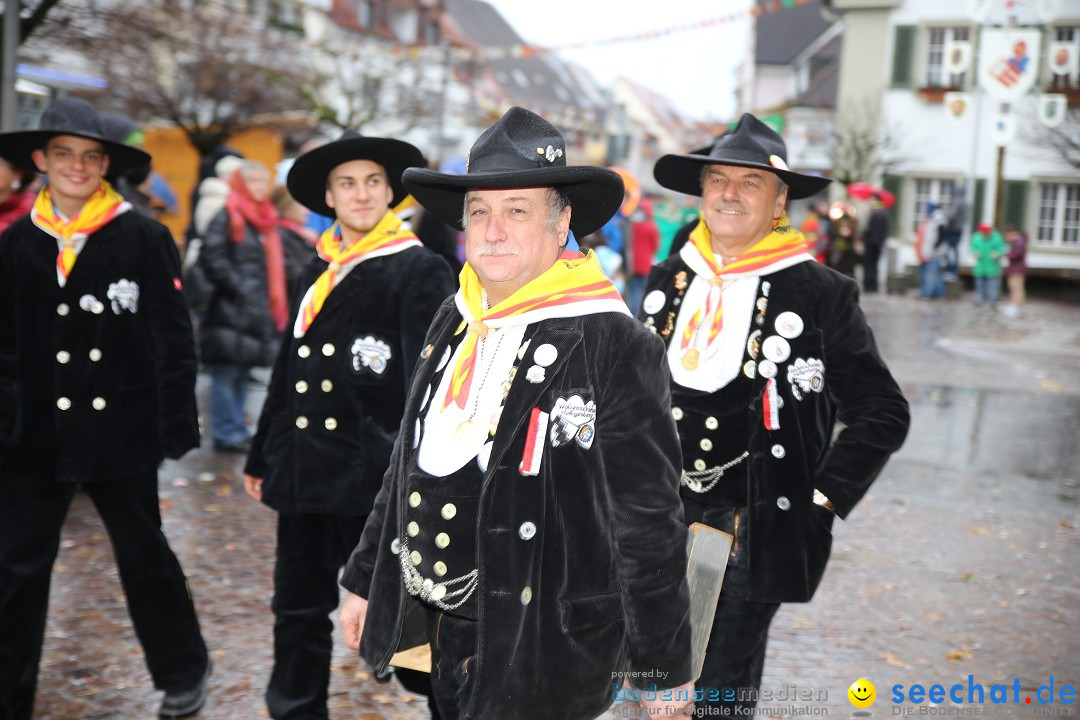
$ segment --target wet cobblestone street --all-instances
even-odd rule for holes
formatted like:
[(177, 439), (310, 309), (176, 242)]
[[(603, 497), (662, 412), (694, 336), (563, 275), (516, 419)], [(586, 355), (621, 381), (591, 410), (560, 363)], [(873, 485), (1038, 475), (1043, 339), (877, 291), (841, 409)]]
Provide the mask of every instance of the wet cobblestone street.
[[(783, 606), (774, 623), (762, 687), (775, 693), (808, 690), (828, 696), (811, 703), (774, 700), (761, 703), (778, 715), (791, 705), (811, 705), (845, 719), (853, 709), (846, 696), (848, 685), (862, 676), (877, 685), (878, 700), (871, 708), (878, 717), (896, 715), (891, 686), (967, 684), (969, 675), (986, 687), (1019, 679), (1026, 698), (1044, 684), (1080, 686), (1080, 352), (1080, 307), (1043, 300), (1030, 301), (1026, 319), (1007, 319), (965, 301), (930, 303), (908, 297), (872, 296), (862, 301), (886, 358), (913, 406), (913, 427), (907, 442), (847, 522), (836, 522), (832, 560), (821, 588), (811, 604)], [(165, 531), (188, 576), (215, 667), (203, 720), (244, 720), (267, 717), (262, 697), (272, 661), (270, 608), (276, 516), (243, 493), (240, 458), (203, 448), (161, 468), (160, 489)], [(68, 515), (54, 577), (35, 719), (141, 720), (155, 717), (161, 693), (154, 691), (129, 620), (107, 537), (88, 499), (78, 494)], [(332, 718), (410, 720), (428, 717), (425, 702), (392, 684), (380, 685), (336, 636), (331, 703)], [(636, 711), (618, 702), (607, 717), (636, 717)], [(1009, 706), (1029, 717), (1043, 706)], [(252, 393), (250, 413), (257, 414), (263, 393)], [(1055, 706), (1075, 718), (1077, 705)]]

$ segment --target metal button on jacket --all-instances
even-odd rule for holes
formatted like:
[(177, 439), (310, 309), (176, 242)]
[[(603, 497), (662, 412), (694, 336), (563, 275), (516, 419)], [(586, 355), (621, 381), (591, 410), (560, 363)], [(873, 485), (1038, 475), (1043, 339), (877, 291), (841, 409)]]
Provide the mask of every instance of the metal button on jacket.
[(419, 525), (414, 521), (408, 522), (407, 530), (408, 534), (412, 537), (418, 536), (419, 531)]
[(537, 529), (534, 523), (527, 521), (522, 523), (518, 532), (520, 538), (524, 540), (528, 540), (534, 537)]
[(329, 379), (325, 379), (321, 382), (320, 386), (323, 392), (330, 392), (333, 388), (333, 383)]
[(719, 425), (717, 418), (709, 416), (705, 421), (705, 425), (707, 429), (712, 430), (716, 430)]
[(400, 546), (400, 541), (396, 538), (391, 542), (390, 549), (391, 553), (395, 555), (399, 554)]
[(786, 451), (782, 444), (774, 444), (771, 449), (771, 453), (775, 458), (780, 459), (784, 458), (786, 455)]
[(322, 346), (322, 351), (323, 355), (328, 357), (333, 355), (335, 351), (335, 346), (331, 343), (327, 343)]
[(707, 452), (712, 450), (713, 446), (713, 442), (708, 438), (702, 438), (699, 444), (702, 450)]
[(422, 500), (422, 498), (419, 492), (414, 491), (410, 495), (408, 499), (409, 505), (414, 508), (419, 506)]
[(789, 510), (791, 506), (790, 500), (785, 496), (779, 496), (776, 502), (777, 506), (780, 510), (785, 511)]
[(303, 416), (297, 416), (295, 423), (297, 428), (302, 429), (306, 429), (309, 423), (307, 417)]
[(531, 602), (533, 593), (531, 587), (525, 586), (520, 595), (520, 600), (522, 605), (527, 605)]
[[(451, 503), (447, 503), (442, 507), (441, 512), (442, 517), (447, 520), (453, 519), (456, 515), (457, 509), (455, 505)], [(419, 497), (417, 493), (417, 497)]]
[(327, 430), (331, 431), (335, 430), (338, 426), (338, 421), (332, 417), (328, 417), (324, 422), (324, 426)]
[(61, 364), (66, 364), (70, 361), (71, 357), (70, 352), (62, 350), (56, 353), (56, 360)]
[(64, 303), (57, 304), (56, 313), (61, 316), (65, 316), (69, 314), (70, 308), (68, 304)]
[(683, 417), (683, 411), (678, 407), (673, 407), (671, 412), (673, 417), (676, 421), (681, 421)]
[(437, 561), (433, 566), (433, 570), (436, 575), (440, 577), (444, 576), (447, 572), (447, 567), (443, 561)]
[(441, 549), (445, 549), (450, 543), (450, 536), (446, 533), (439, 533), (435, 539), (435, 543), (437, 547)]
[(695, 470), (700, 471), (705, 470), (707, 466), (704, 460), (700, 459), (696, 459), (693, 464)]
[(106, 400), (101, 397), (95, 397), (92, 401), (92, 406), (95, 410), (102, 411), (106, 406)]
[(71, 406), (71, 402), (69, 398), (65, 397), (59, 397), (56, 403), (57, 407), (61, 410), (68, 410)]
[(89, 359), (93, 362), (97, 362), (101, 360), (102, 356), (101, 350), (97, 348), (94, 348), (89, 351)]
[(412, 551), (410, 554), (410, 560), (414, 565), (418, 565), (422, 562), (422, 558), (421, 554), (417, 551)]
[(308, 358), (311, 353), (310, 347), (305, 344), (298, 347), (297, 352), (298, 356), (302, 358)]
[(307, 392), (308, 388), (308, 383), (303, 380), (298, 380), (295, 385), (296, 392), (301, 393), (301, 394)]

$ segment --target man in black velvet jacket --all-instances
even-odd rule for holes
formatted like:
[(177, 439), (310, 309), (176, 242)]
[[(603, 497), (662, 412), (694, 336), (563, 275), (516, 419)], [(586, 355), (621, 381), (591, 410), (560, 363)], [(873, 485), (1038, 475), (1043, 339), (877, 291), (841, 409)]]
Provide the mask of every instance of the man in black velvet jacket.
[(637, 687), (674, 688), (648, 703), (658, 712), (686, 710), (691, 692), (689, 603), (686, 579), (686, 535), (677, 494), (679, 454), (661, 342), (635, 322), (594, 256), (565, 250), (569, 228), (582, 237), (612, 217), (624, 197), (621, 179), (604, 168), (566, 166), (564, 138), (553, 126), (532, 112), (514, 107), (474, 143), (464, 176), (410, 168), (403, 176), (408, 190), (433, 214), (465, 230), (468, 263), (461, 272), (461, 290), (440, 308), (421, 351), (391, 465), (359, 545), (348, 562), (341, 583), (350, 592), (340, 612), (346, 640), (382, 675), (395, 651), (431, 642), (433, 691), (443, 718), (570, 720), (593, 719), (623, 695), (623, 677)]
[(360, 536), (387, 467), (402, 414), (408, 384), (430, 322), (444, 299), (453, 292), (453, 278), (444, 260), (424, 246), (390, 209), (407, 195), (399, 178), (406, 168), (423, 164), (420, 151), (408, 143), (347, 132), (338, 140), (299, 156), (286, 179), (292, 197), (316, 213), (337, 218), (316, 244), (319, 256), (301, 273), (290, 317), (245, 469), (246, 492), (279, 512), (273, 600), (275, 660), (265, 699), (273, 719), (326, 717), (333, 630), (329, 615), (339, 604), (338, 574)]
[(85, 102), (61, 98), (43, 113), (39, 130), (0, 135), (0, 154), (33, 162), (49, 177), (30, 215), (16, 222), (0, 238), (0, 718), (28, 720), (32, 715), (36, 678), (45, 627), (52, 564), (57, 554), (63, 520), (78, 482), (93, 502), (110, 536), (131, 617), (156, 687), (167, 691), (159, 713), (166, 718), (197, 712), (205, 700), (210, 663), (184, 573), (162, 533), (156, 469), (164, 457), (177, 458), (200, 443), (194, 390), (196, 371), (194, 340), (180, 279), (179, 255), (166, 227), (137, 213), (103, 179), (110, 166), (119, 174), (149, 164), (147, 153), (105, 140), (96, 111)]
[[(784, 208), (788, 198), (808, 197), (830, 181), (789, 171), (782, 138), (748, 113), (733, 131), (717, 139), (710, 148), (661, 158), (653, 171), (659, 184), (702, 199), (702, 218), (679, 253), (653, 268), (639, 318), (665, 341), (672, 380), (672, 413), (678, 425), (683, 453), (681, 491), (687, 522), (699, 521), (736, 536), (697, 690), (704, 696), (698, 706), (729, 714), (752, 707), (762, 674), (769, 625), (781, 602), (808, 602), (820, 582), (829, 554), (834, 516), (846, 517), (906, 437), (910, 417), (907, 403), (878, 352), (853, 281), (813, 261), (798, 230), (791, 227)], [(833, 440), (835, 421), (845, 426)]]

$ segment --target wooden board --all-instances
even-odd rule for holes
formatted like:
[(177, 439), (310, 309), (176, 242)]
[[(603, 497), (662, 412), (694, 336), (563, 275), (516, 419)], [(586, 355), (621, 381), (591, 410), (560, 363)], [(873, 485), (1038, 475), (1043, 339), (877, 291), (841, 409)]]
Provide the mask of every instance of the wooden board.
[(700, 676), (714, 619), (719, 596), (733, 539), (732, 535), (700, 523), (693, 523), (688, 538), (688, 558), (687, 577), (689, 588), (691, 609), (690, 614), (692, 635), (691, 654), (692, 677), (696, 680)]

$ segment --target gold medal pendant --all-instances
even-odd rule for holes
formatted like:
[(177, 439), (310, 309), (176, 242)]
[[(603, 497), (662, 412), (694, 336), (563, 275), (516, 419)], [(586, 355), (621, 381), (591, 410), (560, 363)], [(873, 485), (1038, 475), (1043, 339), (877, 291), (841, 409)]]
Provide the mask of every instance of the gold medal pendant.
[(470, 419), (461, 423), (455, 428), (454, 435), (455, 444), (462, 449), (469, 449), (477, 447), (483, 443), (486, 438), (489, 428)]
[(690, 348), (684, 355), (681, 362), (682, 366), (688, 371), (695, 371), (699, 364), (700, 354), (698, 350), (694, 348)]

